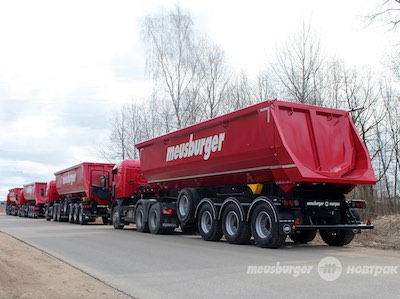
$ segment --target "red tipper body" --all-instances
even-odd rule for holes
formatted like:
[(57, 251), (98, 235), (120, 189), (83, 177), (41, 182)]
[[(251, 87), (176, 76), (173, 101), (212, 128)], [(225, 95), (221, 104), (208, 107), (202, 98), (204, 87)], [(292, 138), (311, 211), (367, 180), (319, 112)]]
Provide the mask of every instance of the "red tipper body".
[(56, 201), (59, 197), (59, 195), (56, 188), (56, 182), (57, 181), (53, 180), (49, 182), (48, 182), (46, 187), (45, 202), (48, 203), (52, 203)]
[(97, 202), (99, 204), (109, 204), (111, 201), (111, 197), (106, 199), (102, 199), (92, 193), (92, 186), (101, 186), (100, 178), (103, 174), (108, 182), (110, 182), (111, 174), (114, 164), (82, 162), (82, 163), (55, 173), (56, 181), (56, 188), (61, 198), (71, 198), (86, 197)]
[(128, 198), (138, 192), (140, 186), (143, 187), (150, 187), (142, 172), (140, 165), (140, 160), (125, 160), (120, 163), (114, 166), (118, 169), (118, 175), (114, 176), (115, 190), (115, 198)]
[(35, 202), (35, 205), (40, 205), (45, 203), (45, 192), (47, 185), (47, 183), (41, 182), (34, 182), (36, 183), (27, 184), (23, 186), (24, 188), (24, 197), (27, 202)]
[[(9, 190), (9, 199), (11, 203), (16, 203), (14, 204), (18, 205), (25, 203), (24, 200), (24, 198), (20, 198), (21, 196), (23, 197), (23, 188), (14, 188)], [(21, 203), (20, 199), (22, 199), (22, 203)]]
[(283, 187), (301, 182), (347, 184), (372, 184), (376, 182), (369, 155), (357, 132), (348, 112), (320, 107), (275, 100), (261, 103), (206, 121), (135, 145), (140, 151), (141, 168), (148, 182), (160, 189), (268, 182), (275, 182)]

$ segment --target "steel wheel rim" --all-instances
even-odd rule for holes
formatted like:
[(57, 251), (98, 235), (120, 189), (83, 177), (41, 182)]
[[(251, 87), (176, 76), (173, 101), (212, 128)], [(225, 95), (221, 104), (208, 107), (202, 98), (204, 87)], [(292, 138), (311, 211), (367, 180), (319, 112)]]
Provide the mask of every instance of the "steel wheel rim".
[(179, 211), (182, 216), (186, 216), (188, 212), (189, 204), (189, 200), (187, 196), (185, 195), (181, 197), (179, 201)]
[(119, 214), (119, 213), (117, 208), (114, 208), (113, 215), (113, 223), (117, 223), (118, 222)]
[(208, 233), (211, 231), (212, 223), (212, 216), (210, 212), (208, 211), (206, 211), (202, 214), (201, 219), (201, 227), (203, 232), (207, 234)]
[(239, 223), (240, 223), (238, 215), (234, 211), (230, 211), (227, 215), (225, 222), (225, 227), (228, 234), (233, 236), (234, 235), (236, 234), (239, 228)]
[(157, 223), (158, 218), (158, 214), (157, 211), (154, 211), (151, 215), (150, 219), (150, 223), (153, 228), (155, 228)]
[(257, 215), (255, 223), (255, 229), (258, 236), (262, 238), (267, 238), (269, 237), (271, 233), (272, 223), (270, 215), (267, 212), (263, 211)]
[(136, 221), (137, 226), (140, 226), (140, 228), (143, 224), (143, 211), (140, 209), (138, 213), (138, 215)]

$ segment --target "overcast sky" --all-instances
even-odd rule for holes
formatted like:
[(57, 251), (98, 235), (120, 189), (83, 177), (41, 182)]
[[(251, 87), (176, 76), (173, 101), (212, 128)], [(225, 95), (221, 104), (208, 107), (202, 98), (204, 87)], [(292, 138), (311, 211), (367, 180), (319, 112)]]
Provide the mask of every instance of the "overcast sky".
[[(37, 0), (33, 1), (3, 0), (0, 4), (0, 199), (5, 200), (8, 189), (37, 181), (48, 181), (54, 178), (54, 172), (84, 161), (102, 161), (97, 152), (98, 147), (108, 137), (110, 117), (124, 105), (134, 100), (145, 101), (151, 93), (151, 84), (145, 72), (145, 52), (140, 38), (139, 21), (143, 16), (170, 10), (177, 1), (135, 0), (90, 1), (84, 0)], [(311, 22), (328, 54), (343, 58), (347, 65), (378, 67), (386, 49), (391, 46), (390, 39), (383, 28), (368, 26), (361, 19), (379, 4), (379, 0), (345, 0), (329, 1), (313, 0), (261, 1), (245, 0), (180, 0), (181, 7), (190, 11), (197, 30), (205, 34), (225, 51), (229, 65), (238, 71), (246, 71), (251, 77), (265, 67), (273, 55), (274, 47), (291, 35), (298, 33), (303, 21)]]

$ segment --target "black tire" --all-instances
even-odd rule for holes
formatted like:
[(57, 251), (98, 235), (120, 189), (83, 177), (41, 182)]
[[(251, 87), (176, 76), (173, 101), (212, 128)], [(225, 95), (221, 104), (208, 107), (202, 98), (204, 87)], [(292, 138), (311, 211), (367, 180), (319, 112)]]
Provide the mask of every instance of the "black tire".
[(53, 204), (52, 211), (52, 218), (55, 223), (56, 221), (56, 214), (57, 204), (55, 204), (54, 206)]
[(294, 235), (290, 235), (289, 237), (296, 243), (307, 244), (307, 243), (312, 241), (316, 237), (317, 231), (318, 230), (306, 230), (302, 231), (296, 231)]
[(61, 222), (61, 205), (57, 205), (56, 214), (56, 220), (57, 222)]
[(224, 210), (222, 216), (222, 229), (225, 237), (227, 241), (231, 244), (244, 244), (248, 243), (251, 237), (251, 233), (250, 224), (246, 221), (242, 221), (240, 218), (240, 211), (238, 206), (233, 203), (229, 203)]
[(320, 230), (320, 235), (323, 240), (327, 245), (332, 246), (343, 246), (349, 244), (353, 239), (355, 235), (355, 233), (351, 230)]
[(79, 224), (79, 206), (76, 202), (74, 205), (74, 215), (73, 213), (74, 217), (73, 217), (74, 219), (74, 224)]
[(78, 211), (79, 223), (81, 225), (85, 225), (89, 222), (85, 219), (87, 218), (84, 216), (84, 209), (82, 205), (79, 205), (79, 213)]
[(149, 231), (153, 234), (158, 234), (166, 232), (163, 230), (161, 222), (161, 210), (159, 205), (157, 204), (153, 204), (150, 209), (148, 217), (148, 221)]
[(68, 216), (69, 219), (69, 212), (70, 202), (69, 200), (65, 200), (63, 204), (63, 215), (61, 216)]
[(208, 204), (202, 205), (198, 214), (198, 229), (200, 234), (205, 241), (218, 241), (222, 238), (223, 234), (221, 222), (213, 217), (213, 212), (212, 207)]
[(279, 232), (279, 223), (275, 220), (274, 215), (272, 208), (269, 204), (265, 203), (259, 203), (255, 208), (252, 213), (251, 220), (251, 228), (252, 234), (256, 243), (259, 247), (266, 248), (278, 248), (284, 245), (286, 239), (286, 235), (281, 235)]
[(112, 223), (111, 222), (110, 218), (109, 218), (105, 216), (103, 216), (102, 219), (102, 221), (104, 225), (108, 225)]
[(136, 228), (138, 232), (149, 232), (148, 222), (145, 222), (145, 210), (143, 205), (141, 204), (137, 206), (135, 213), (135, 220)]
[(74, 223), (74, 204), (71, 203), (69, 204), (68, 213), (69, 211), (68, 216), (68, 222), (70, 223)]
[(112, 222), (114, 229), (123, 229), (124, 227), (124, 225), (121, 220), (121, 210), (119, 206), (117, 205), (113, 207), (112, 214)]
[(194, 217), (194, 213), (198, 203), (199, 203), (199, 198), (198, 194), (196, 190), (192, 188), (185, 188), (180, 191), (177, 201), (177, 216), (181, 223), (186, 224), (191, 224), (195, 221)]

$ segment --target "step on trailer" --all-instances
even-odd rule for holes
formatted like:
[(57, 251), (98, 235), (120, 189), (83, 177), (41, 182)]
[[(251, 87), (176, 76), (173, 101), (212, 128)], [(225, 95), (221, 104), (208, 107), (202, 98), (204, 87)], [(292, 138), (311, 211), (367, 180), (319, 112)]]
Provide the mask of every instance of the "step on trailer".
[(111, 174), (114, 164), (102, 163), (96, 163), (84, 162), (74, 166), (55, 173), (56, 183), (56, 189), (59, 196), (52, 205), (47, 213), (48, 215), (52, 215), (53, 220), (58, 222), (65, 221), (72, 223), (86, 224), (89, 222), (94, 222), (98, 217), (102, 217), (103, 223), (107, 224), (110, 223), (110, 209), (111, 197), (110, 182)]

